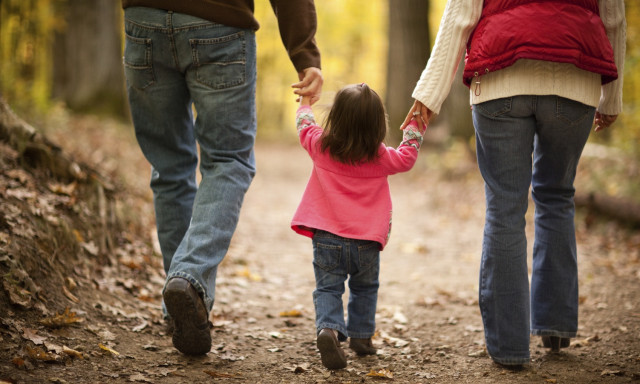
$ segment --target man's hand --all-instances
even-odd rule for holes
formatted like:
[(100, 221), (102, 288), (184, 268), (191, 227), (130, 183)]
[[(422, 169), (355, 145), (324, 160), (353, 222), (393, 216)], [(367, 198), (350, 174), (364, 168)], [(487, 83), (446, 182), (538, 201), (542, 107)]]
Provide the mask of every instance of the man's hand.
[(299, 82), (292, 84), (292, 88), (296, 88), (293, 93), (297, 95), (296, 101), (300, 102), (302, 96), (309, 96), (309, 106), (319, 100), (322, 89), (323, 81), (322, 73), (319, 68), (309, 67), (299, 73)]

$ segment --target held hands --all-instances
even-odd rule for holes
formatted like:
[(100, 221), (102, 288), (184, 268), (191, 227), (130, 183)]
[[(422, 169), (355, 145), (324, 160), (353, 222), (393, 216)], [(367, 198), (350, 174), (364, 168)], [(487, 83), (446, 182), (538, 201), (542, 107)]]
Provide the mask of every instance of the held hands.
[(412, 120), (416, 121), (416, 122), (421, 133), (424, 133), (426, 130), (430, 119), (433, 113), (432, 111), (419, 101), (416, 99), (400, 128), (401, 130), (405, 129), (407, 125), (409, 125)]
[(314, 103), (311, 102), (312, 98), (311, 96), (299, 96), (297, 102), (299, 99), (300, 105), (301, 106), (310, 106)]
[(595, 132), (598, 132), (604, 129), (609, 127), (617, 119), (617, 115), (608, 115), (600, 114), (602, 113), (596, 111), (594, 121), (595, 128)]
[(299, 82), (292, 84), (291, 87), (295, 88), (294, 92), (297, 96), (296, 101), (301, 103), (301, 105), (311, 105), (319, 100), (323, 83), (322, 71), (318, 68), (310, 67), (299, 73)]

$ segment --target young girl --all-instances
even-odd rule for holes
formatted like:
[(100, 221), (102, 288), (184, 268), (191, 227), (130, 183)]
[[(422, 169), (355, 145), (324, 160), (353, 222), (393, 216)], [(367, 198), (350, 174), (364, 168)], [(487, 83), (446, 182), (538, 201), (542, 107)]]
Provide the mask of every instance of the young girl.
[[(379, 283), (379, 254), (386, 244), (390, 233), (392, 206), (387, 176), (393, 174), (410, 170), (415, 163), (425, 127), (413, 121), (404, 130), (403, 140), (397, 149), (385, 146), (383, 142), (388, 127), (383, 103), (376, 92), (363, 83), (344, 87), (337, 93), (323, 129), (316, 125), (308, 96), (303, 98), (297, 113), (296, 124), (301, 144), (308, 152), (313, 162), (313, 169), (306, 189), (291, 224), (293, 231), (312, 238), (314, 254), (313, 262), (317, 289), (312, 294), (316, 313), (317, 343), (323, 365), (330, 369), (344, 368), (348, 363), (339, 342), (350, 338), (349, 347), (359, 355), (372, 355), (376, 353), (371, 341), (375, 328), (375, 316)], [(344, 283), (348, 279), (350, 292), (346, 325), (344, 318), (342, 296), (345, 290)]]

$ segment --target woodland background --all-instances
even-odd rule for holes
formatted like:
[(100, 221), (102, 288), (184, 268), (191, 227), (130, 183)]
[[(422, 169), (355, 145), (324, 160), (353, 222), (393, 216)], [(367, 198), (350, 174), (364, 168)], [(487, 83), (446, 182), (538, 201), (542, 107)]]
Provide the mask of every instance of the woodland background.
[[(43, 127), (61, 110), (71, 113), (95, 114), (128, 122), (129, 117), (122, 66), (123, 36), (123, 15), (119, 0), (0, 0), (0, 95), (17, 113), (36, 126)], [(320, 106), (329, 104), (334, 92), (345, 84), (366, 82), (380, 93), (385, 100), (390, 122), (389, 145), (398, 139), (396, 130), (412, 102), (411, 93), (427, 61), (446, 0), (323, 0), (317, 3), (318, 21), (317, 41), (321, 50), (325, 87)], [(591, 170), (587, 190), (640, 202), (640, 178), (630, 176), (637, 175), (640, 154), (640, 45), (634, 43), (640, 35), (640, 2), (626, 0), (627, 54), (624, 73), (624, 111), (611, 129), (592, 136), (584, 155), (603, 159)], [(290, 85), (298, 79), (280, 41), (276, 20), (267, 1), (256, 1), (256, 15), (261, 24), (258, 34), (258, 102), (259, 140), (295, 141), (292, 119), (296, 106)], [(445, 146), (461, 145), (473, 153), (474, 138), (466, 88), (456, 79), (449, 98), (433, 125), (432, 139)]]
[[(591, 135), (581, 160), (576, 181), (576, 230), (580, 256), (580, 332), (563, 353), (548, 353), (536, 337), (531, 339), (532, 365), (523, 371), (507, 371), (493, 364), (484, 351), (477, 282), (484, 210), (483, 182), (475, 165), (474, 140), (467, 90), (458, 79), (440, 115), (431, 124), (414, 170), (393, 177), (394, 234), (383, 262), (376, 337), (378, 355), (361, 358), (350, 353), (348, 369), (332, 373), (322, 367), (313, 338), (314, 320), (311, 295), (314, 285), (309, 241), (290, 230), (289, 223), (309, 173), (310, 161), (297, 144), (293, 119), (296, 105), (290, 86), (298, 78), (284, 50), (268, 0), (256, 0), (256, 15), (263, 26), (258, 33), (258, 173), (245, 199), (242, 217), (225, 261), (220, 266), (216, 303), (210, 317), (214, 325), (215, 348), (201, 360), (183, 356), (174, 349), (159, 310), (164, 274), (157, 244), (148, 166), (136, 144), (127, 106), (122, 64), (123, 16), (119, 0), (0, 0), (0, 277), (0, 383), (92, 383), (101, 382), (208, 383), (215, 379), (258, 383), (342, 383), (394, 378), (396, 383), (629, 383), (640, 379), (640, 148), (639, 1), (627, 0), (627, 45), (623, 112), (611, 129)], [(366, 82), (384, 97), (390, 121), (388, 145), (396, 145), (399, 125), (413, 101), (410, 95), (426, 63), (446, 0), (317, 0), (319, 45), (323, 56), (324, 94), (316, 110), (324, 111), (335, 91), (345, 84)], [(526, 214), (528, 240), (534, 237), (533, 211)]]

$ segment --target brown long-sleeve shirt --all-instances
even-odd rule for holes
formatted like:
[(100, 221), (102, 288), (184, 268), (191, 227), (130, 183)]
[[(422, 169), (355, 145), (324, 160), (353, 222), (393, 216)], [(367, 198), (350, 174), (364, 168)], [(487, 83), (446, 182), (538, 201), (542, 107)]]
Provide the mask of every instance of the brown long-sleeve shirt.
[[(295, 68), (299, 72), (306, 68), (312, 67), (321, 68), (320, 53), (315, 41), (317, 22), (314, 0), (269, 0), (277, 18), (282, 41)], [(223, 1), (215, 0), (122, 0), (123, 8), (138, 6), (169, 10), (175, 12), (187, 14), (229, 26), (257, 30), (260, 26), (254, 15), (254, 0), (227, 0)]]

